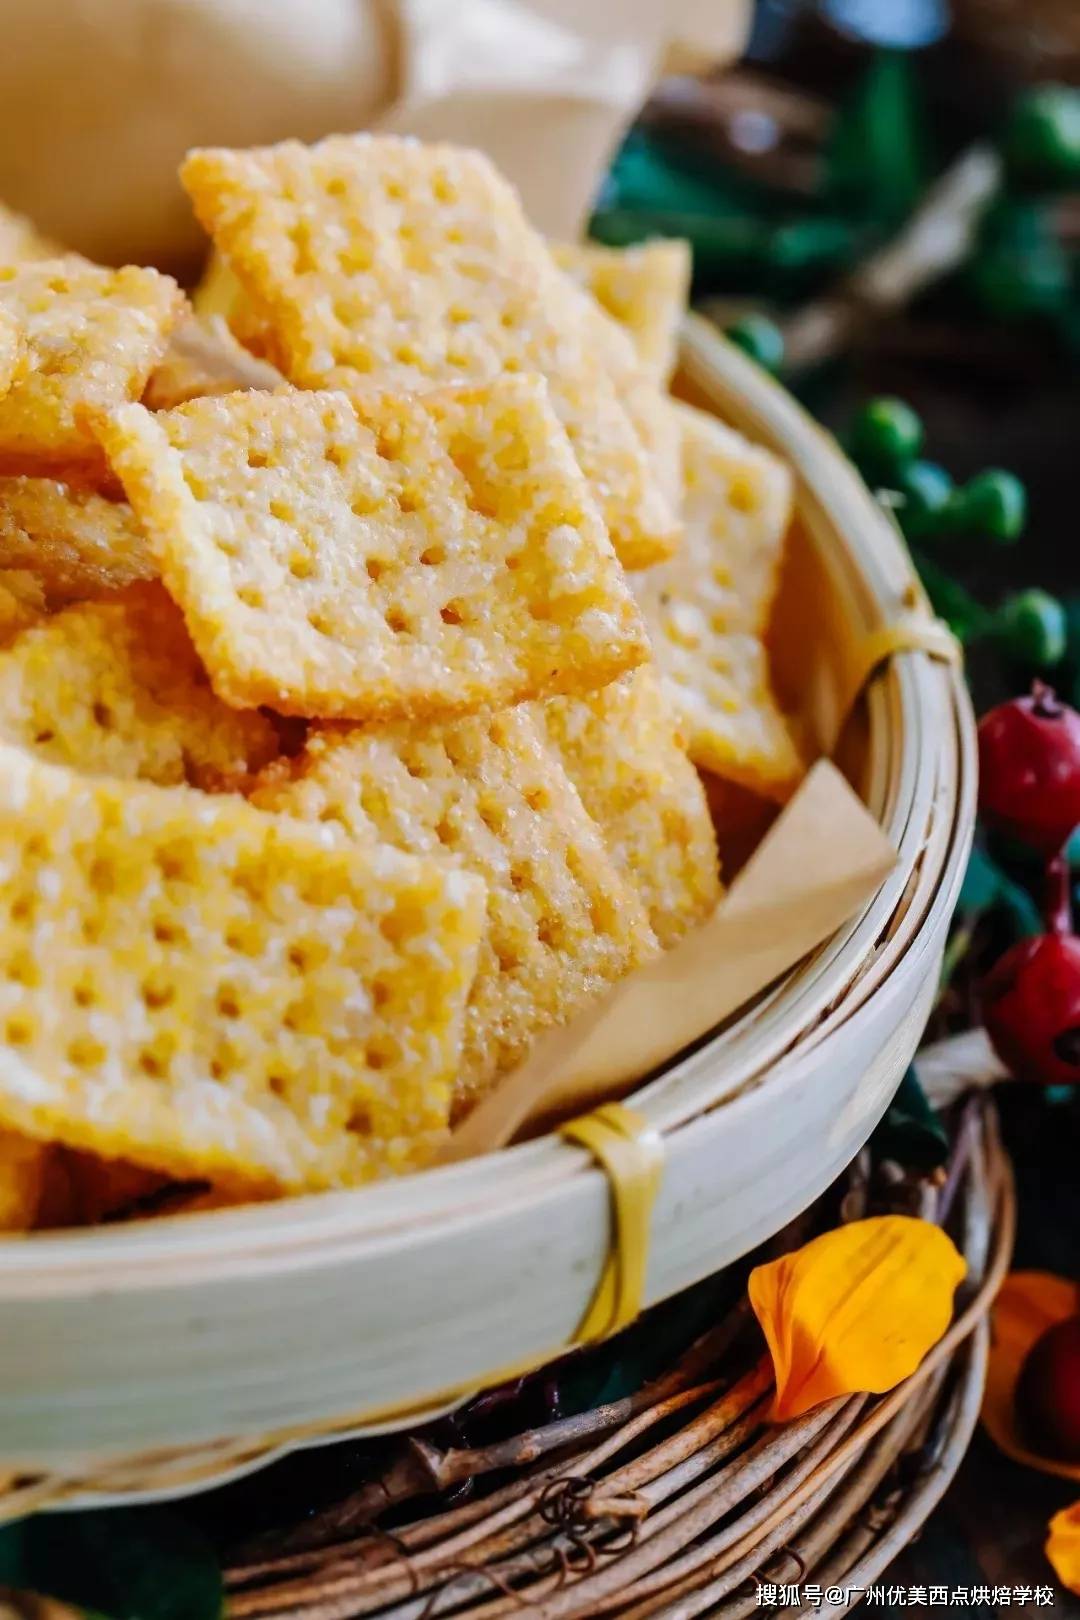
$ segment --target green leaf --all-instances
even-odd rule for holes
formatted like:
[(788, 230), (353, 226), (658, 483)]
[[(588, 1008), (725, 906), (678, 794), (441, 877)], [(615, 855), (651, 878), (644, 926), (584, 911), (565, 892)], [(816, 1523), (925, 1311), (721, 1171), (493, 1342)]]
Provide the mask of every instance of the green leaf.
[(150, 1507), (38, 1515), (0, 1529), (0, 1584), (37, 1592), (116, 1620), (219, 1620), (223, 1604), (221, 1575), (214, 1552), (204, 1535), (173, 1509)]
[(925, 114), (910, 58), (900, 53), (882, 50), (875, 53), (834, 122), (826, 157), (825, 192), (829, 200), (889, 227), (902, 223), (920, 198), (929, 178), (928, 139)]
[(948, 1135), (939, 1117), (925, 1096), (914, 1068), (909, 1068), (884, 1118), (873, 1134), (872, 1145), (878, 1156), (894, 1159), (907, 1168), (925, 1171), (936, 1169), (947, 1161), (949, 1150)]
[(1008, 916), (1014, 932), (1021, 937), (1035, 936), (1043, 932), (1043, 923), (1038, 906), (1025, 887), (1007, 874), (981, 844), (976, 844), (972, 849), (958, 901), (957, 909), (959, 916), (972, 918), (994, 907), (1000, 907)]

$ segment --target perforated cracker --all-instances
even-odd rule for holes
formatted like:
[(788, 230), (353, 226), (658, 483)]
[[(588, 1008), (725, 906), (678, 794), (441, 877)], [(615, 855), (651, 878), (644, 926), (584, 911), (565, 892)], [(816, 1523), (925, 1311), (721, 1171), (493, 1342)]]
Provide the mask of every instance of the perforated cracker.
[(369, 842), (381, 839), (405, 851), (439, 856), (484, 878), (488, 893), (488, 920), (469, 1006), (461, 1077), (455, 1099), (460, 1110), (498, 1074), (518, 1061), (541, 1029), (570, 1018), (588, 999), (654, 951), (655, 942), (635, 893), (618, 877), (600, 835), (554, 753), (544, 743), (534, 720), (521, 708), (446, 726), (318, 733), (284, 779), (275, 767), (254, 802), (312, 821), (343, 825), (353, 836)]
[(95, 441), (80, 419), (84, 408), (107, 408), (140, 395), (151, 371), (163, 354), (170, 331), (183, 310), (184, 300), (174, 280), (155, 271), (130, 266), (113, 271), (71, 257), (20, 265), (0, 266), (0, 307), (20, 324), (29, 351), (30, 373), (0, 400), (0, 468), (12, 472), (42, 472), (84, 464), (99, 458)]
[(137, 585), (111, 599), (72, 606), (30, 628), (0, 654), (0, 738), (51, 761), (81, 771), (171, 785), (187, 781), (208, 789), (260, 769), (279, 753), (279, 738), (271, 721), (257, 710), (241, 711), (227, 707), (213, 694), (178, 610), (158, 584)]
[(648, 665), (588, 696), (552, 699), (534, 708), (587, 810), (601, 828), (611, 854), (624, 879), (640, 895), (660, 944), (668, 949), (715, 908), (720, 890), (716, 841), (701, 779), (687, 756), (674, 708), (655, 669)]
[(93, 491), (46, 478), (0, 477), (0, 568), (22, 570), (37, 578), (48, 610), (113, 592), (131, 583), (156, 577), (157, 569), (143, 533), (127, 502), (110, 500)]
[(678, 557), (634, 581), (650, 629), (657, 661), (677, 701), (694, 763), (771, 796), (786, 796), (801, 774), (802, 766), (788, 726), (773, 695), (766, 651), (761, 641), (775, 592), (791, 508), (791, 473), (777, 458), (749, 443), (709, 415), (687, 406), (673, 407), (682, 425), (685, 475), (685, 535)]
[(75, 775), (10, 748), (0, 756), (0, 909), (0, 1121), (20, 1132), (185, 1178), (237, 1179), (295, 1189), (360, 1181), (425, 1163), (444, 1130), (484, 910), (483, 884), (447, 866), (265, 814), (242, 800)]
[(691, 273), (690, 243), (680, 239), (657, 240), (617, 248), (594, 243), (552, 244), (552, 253), (560, 267), (585, 289), (629, 335), (642, 365), (654, 380), (666, 388), (675, 365), (680, 323), (687, 307)]
[(644, 626), (572, 452), (536, 378), (499, 378), (484, 386), (415, 398), (370, 397), (354, 407), (343, 394), (292, 390), (201, 399), (157, 416), (130, 405), (99, 425), (105, 447), (155, 548), (168, 589), (181, 606), (217, 692), (235, 705), (267, 703), (287, 713), (360, 719), (445, 714), (603, 682), (647, 656)]
[(333, 136), (309, 148), (293, 142), (251, 151), (203, 150), (190, 154), (180, 173), (198, 215), (238, 278), (273, 346), (272, 358), (293, 381), (308, 387), (354, 387), (375, 377), (383, 386), (420, 390), (458, 381), (482, 381), (508, 370), (539, 372), (550, 381), (552, 400), (605, 515), (617, 551), (626, 566), (646, 566), (671, 552), (679, 529), (620, 397), (639, 367), (631, 343), (558, 269), (541, 237), (527, 223), (515, 191), (480, 153), (390, 136)]

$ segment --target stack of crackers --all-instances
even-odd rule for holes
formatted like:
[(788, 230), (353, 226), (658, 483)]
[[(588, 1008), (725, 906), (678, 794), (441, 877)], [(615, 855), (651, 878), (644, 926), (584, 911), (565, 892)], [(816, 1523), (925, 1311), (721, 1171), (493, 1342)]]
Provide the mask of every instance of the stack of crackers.
[(701, 772), (782, 800), (803, 767), (771, 688), (765, 636), (789, 516), (792, 482), (783, 464), (667, 393), (690, 268), (682, 243), (618, 250), (548, 245), (527, 223), (513, 189), (479, 153), (361, 135), (254, 151), (194, 151), (181, 178), (215, 247), (218, 313), (194, 312), (171, 279), (147, 268), (103, 269), (41, 240), (25, 221), (0, 216), (0, 1095), (0, 1227), (12, 1230), (356, 1184), (430, 1163), (455, 1120), (525, 1056), (537, 1038), (702, 922), (720, 896), (716, 840)]

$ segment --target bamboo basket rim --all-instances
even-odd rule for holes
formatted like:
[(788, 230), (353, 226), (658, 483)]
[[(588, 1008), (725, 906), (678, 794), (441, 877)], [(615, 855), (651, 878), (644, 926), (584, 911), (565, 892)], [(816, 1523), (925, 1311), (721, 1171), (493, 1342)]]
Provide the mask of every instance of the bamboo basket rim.
[[(0, 1244), (0, 1306), (28, 1350), (63, 1320), (73, 1347), (45, 1354), (46, 1401), (0, 1365), (17, 1432), (0, 1462), (0, 1518), (32, 1509), (166, 1499), (235, 1479), (296, 1449), (418, 1422), (401, 1403), (432, 1416), (504, 1376), (508, 1361), (527, 1352), (533, 1364), (562, 1354), (591, 1295), (609, 1240), (607, 1181), (589, 1153), (554, 1136), (477, 1159), (355, 1191), (78, 1232), (43, 1233)], [(893, 655), (865, 688), (864, 796), (898, 849), (898, 865), (862, 912), (770, 989), (639, 1088), (632, 1104), (664, 1139), (669, 1167), (654, 1214), (654, 1243), (642, 1303), (649, 1306), (760, 1241), (794, 1210), (793, 1193), (764, 1197), (744, 1187), (753, 1211), (729, 1219), (718, 1202), (746, 1178), (726, 1176), (706, 1193), (701, 1173), (732, 1140), (773, 1144), (750, 1155), (760, 1168), (787, 1142), (798, 1163), (797, 1195), (809, 1203), (856, 1150), (888, 1102), (925, 1019), (946, 923), (962, 876), (974, 824), (974, 723), (961, 675), (920, 650)], [(683, 376), (737, 427), (786, 456), (796, 472), (798, 510), (842, 626), (869, 635), (908, 610), (915, 577), (897, 531), (835, 445), (783, 389), (703, 321), (690, 316), (683, 345)], [(491, 1254), (509, 1278), (535, 1246), (532, 1233), (561, 1233), (536, 1262), (534, 1306), (526, 1323), (494, 1306), (489, 1282), (461, 1281), (491, 1339), (455, 1333), (442, 1340), (437, 1373), (402, 1334), (423, 1309), (394, 1313), (344, 1374), (319, 1351), (292, 1345), (307, 1370), (303, 1384), (278, 1347), (297, 1335), (280, 1302), (338, 1298), (343, 1278), (427, 1277), (436, 1257)], [(150, 1385), (166, 1395), (165, 1416), (128, 1394), (131, 1356), (150, 1347), (196, 1298), (212, 1334), (195, 1349), (184, 1315), (178, 1336), (161, 1345)], [(98, 1355), (73, 1360), (87, 1314), (106, 1309), (133, 1334), (130, 1353), (110, 1370)], [(208, 1411), (191, 1411), (187, 1355), (204, 1358), (209, 1343), (227, 1358)], [(831, 1051), (836, 1074), (807, 1115), (816, 1121), (813, 1167), (777, 1125), (801, 1116)], [(246, 1342), (268, 1385), (265, 1399), (238, 1383), (233, 1334)], [(399, 1356), (380, 1365), (378, 1347), (392, 1340)], [(705, 1208), (720, 1214), (721, 1229), (702, 1224)]]
[[(881, 993), (900, 960), (929, 937), (929, 920), (953, 906), (974, 824), (975, 766), (974, 724), (962, 674), (914, 650), (896, 655), (868, 686), (867, 801), (898, 848), (898, 863), (868, 906), (778, 983), (632, 1095), (633, 1106), (663, 1135), (684, 1131), (716, 1109), (759, 1110), (779, 1103), (819, 1044), (872, 993)], [(437, 1215), (441, 1224), (482, 1221), (500, 1175), (512, 1166), (516, 1197), (543, 1196), (568, 1177), (601, 1175), (587, 1151), (550, 1136), (484, 1157), (349, 1192), (312, 1195), (260, 1206), (77, 1231), (37, 1233), (0, 1244), (0, 1297), (84, 1291), (95, 1278), (114, 1286), (154, 1288), (163, 1257), (174, 1279), (190, 1267), (201, 1276), (264, 1265), (269, 1275), (282, 1265), (330, 1263), (342, 1245), (385, 1248), (410, 1243), (417, 1223)], [(859, 549), (836, 546), (825, 562), (865, 633), (895, 617), (909, 598), (915, 575), (897, 532), (833, 441), (778, 384), (698, 316), (690, 315), (684, 330), (682, 373), (702, 384), (753, 438), (777, 448), (794, 467), (800, 513), (825, 512), (835, 532), (860, 539)], [(720, 1056), (736, 1079), (728, 1090), (704, 1078)], [(829, 494), (823, 493), (822, 465), (828, 469)]]

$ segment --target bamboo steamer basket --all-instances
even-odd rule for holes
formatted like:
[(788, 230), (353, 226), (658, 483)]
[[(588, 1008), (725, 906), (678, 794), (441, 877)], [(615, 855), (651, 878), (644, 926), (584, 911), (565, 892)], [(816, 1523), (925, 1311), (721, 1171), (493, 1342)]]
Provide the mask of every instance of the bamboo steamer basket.
[[(596, 1287), (611, 1241), (608, 1182), (585, 1149), (552, 1137), (359, 1191), (73, 1233), (39, 1234), (0, 1245), (0, 1514), (175, 1495), (224, 1481), (304, 1444), (399, 1425), (563, 1351), (573, 1341)], [(899, 862), (868, 905), (825, 944), (720, 1029), (643, 1085), (630, 1101), (664, 1140), (664, 1171), (653, 1211), (643, 1304), (653, 1304), (748, 1252), (815, 1199), (850, 1161), (885, 1109), (917, 1046), (935, 992), (949, 917), (966, 862), (975, 814), (974, 724), (960, 672), (921, 650), (893, 655), (867, 684), (835, 755), (896, 847)], [(899, 535), (835, 445), (776, 383), (699, 319), (687, 320), (679, 389), (789, 460), (797, 478), (797, 521), (777, 618), (777, 672), (824, 738), (835, 730), (860, 646), (910, 612), (917, 588)]]

